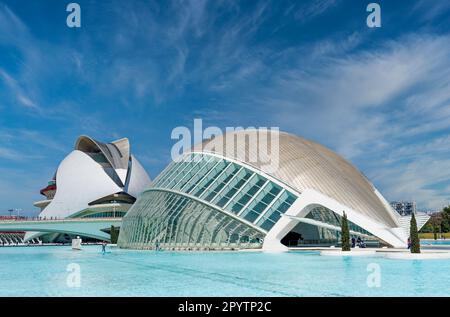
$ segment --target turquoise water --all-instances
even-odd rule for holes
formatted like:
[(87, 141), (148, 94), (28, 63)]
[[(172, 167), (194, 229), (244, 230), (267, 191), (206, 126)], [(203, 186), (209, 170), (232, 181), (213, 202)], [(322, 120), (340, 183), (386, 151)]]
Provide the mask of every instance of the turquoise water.
[(423, 246), (430, 245), (450, 245), (450, 240), (431, 240), (426, 239), (428, 240), (421, 240), (421, 245), (425, 245)]
[[(450, 296), (450, 260), (434, 260), (418, 261), (391, 260), (380, 257), (331, 257), (321, 256), (316, 252), (293, 252), (276, 254), (257, 252), (167, 252), (135, 251), (107, 248), (110, 252), (102, 256), (99, 246), (85, 246), (82, 251), (74, 251), (67, 247), (10, 247), (0, 248), (0, 296)], [(67, 281), (69, 274), (67, 267), (72, 263), (80, 267), (80, 287), (69, 287)], [(374, 265), (380, 268), (380, 287), (368, 287), (367, 280), (369, 273), (367, 269)]]

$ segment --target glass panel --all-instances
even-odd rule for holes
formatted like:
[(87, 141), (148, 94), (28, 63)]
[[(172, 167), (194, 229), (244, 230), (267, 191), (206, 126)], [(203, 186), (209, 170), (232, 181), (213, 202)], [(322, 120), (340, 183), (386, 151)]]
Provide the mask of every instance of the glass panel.
[(256, 174), (242, 189), (239, 193), (233, 200), (226, 208), (229, 212), (230, 211), (234, 213), (239, 213), (244, 206), (251, 200), (253, 195), (259, 190), (264, 183), (265, 183), (266, 179)]
[(225, 187), (220, 194), (214, 200), (214, 204), (215, 202), (218, 206), (223, 207), (235, 194), (245, 183), (251, 175), (252, 174), (244, 169), (241, 169), (237, 174)]
[(264, 216), (258, 221), (257, 225), (266, 230), (270, 230), (277, 221), (281, 218), (281, 214), (285, 213), (296, 199), (294, 195), (286, 191), (272, 204), (272, 205), (267, 212), (265, 212)]
[(197, 186), (193, 189), (191, 194), (198, 197), (215, 181), (215, 178), (219, 176), (222, 172), (229, 164), (229, 163), (223, 160), (221, 160), (205, 177), (201, 180)]
[(234, 176), (238, 170), (239, 168), (236, 164), (230, 163), (226, 169), (224, 169), (223, 173), (216, 178), (214, 183), (211, 187), (206, 190), (200, 198), (204, 199), (207, 201), (211, 201), (222, 189)]
[(118, 242), (119, 247), (141, 249), (200, 249), (261, 248), (264, 234), (214, 209), (183, 196), (177, 194), (155, 190), (151, 190), (143, 194), (124, 218)]

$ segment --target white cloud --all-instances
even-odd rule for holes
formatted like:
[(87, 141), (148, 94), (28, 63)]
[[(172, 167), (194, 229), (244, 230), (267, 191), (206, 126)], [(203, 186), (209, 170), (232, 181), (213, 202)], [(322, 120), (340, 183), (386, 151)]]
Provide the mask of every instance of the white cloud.
[(2, 78), (7, 87), (10, 91), (15, 97), (19, 104), (28, 108), (33, 108), (31, 109), (39, 110), (39, 106), (26, 95), (23, 90), (18, 83), (16, 79), (15, 79), (5, 71), (4, 70), (0, 68), (0, 78)]
[(317, 16), (322, 14), (331, 8), (335, 7), (338, 3), (338, 0), (314, 0), (302, 5), (301, 5), (299, 9), (294, 13), (294, 17), (302, 22), (306, 22), (311, 20)]
[(22, 159), (22, 155), (16, 151), (15, 150), (3, 147), (0, 147), (0, 158), (4, 159), (13, 160), (18, 160)]
[[(364, 32), (336, 33), (330, 32), (328, 37), (300, 46), (281, 47), (269, 38), (263, 43), (254, 40), (263, 25), (273, 14), (265, 2), (258, 2), (250, 14), (242, 15), (237, 4), (226, 1), (176, 1), (169, 4), (179, 10), (162, 9), (156, 2), (133, 5), (124, 2), (112, 9), (112, 19), (121, 23), (112, 25), (109, 34), (102, 34), (101, 41), (92, 34), (83, 39), (82, 50), (77, 51), (64, 44), (53, 45), (35, 38), (23, 22), (7, 6), (0, 7), (0, 42), (13, 46), (20, 52), (24, 67), (14, 76), (2, 70), (0, 77), (20, 104), (28, 110), (46, 106), (37, 114), (46, 118), (62, 118), (78, 128), (114, 134), (109, 124), (105, 125), (100, 108), (86, 115), (76, 101), (60, 101), (49, 105), (43, 97), (41, 84), (49, 79), (70, 78), (75, 72), (77, 80), (87, 87), (94, 87), (98, 99), (112, 97), (114, 109), (125, 106), (140, 114), (142, 107), (170, 106), (171, 99), (184, 97), (187, 90), (193, 87), (209, 97), (193, 114), (188, 107), (185, 116), (200, 114), (216, 122), (234, 123), (277, 126), (323, 143), (356, 162), (390, 199), (416, 198), (423, 207), (439, 207), (448, 188), (429, 189), (436, 181), (445, 179), (449, 175), (438, 171), (448, 168), (447, 152), (443, 149), (450, 143), (442, 134), (450, 131), (450, 38), (446, 35), (413, 34), (385, 42), (368, 43)], [(319, 0), (305, 4), (294, 4), (285, 13), (295, 15), (300, 22), (307, 22), (335, 7), (339, 1)], [(159, 19), (162, 10), (166, 13), (177, 11), (170, 19)], [(434, 9), (427, 12), (428, 20), (439, 13)], [(425, 173), (429, 165), (434, 168)]]
[[(251, 96), (244, 93), (240, 101), (246, 105), (253, 104), (254, 111), (258, 111), (283, 128), (326, 144), (353, 161), (376, 183), (387, 197), (393, 199), (416, 199), (422, 208), (440, 208), (444, 202), (445, 188), (426, 189), (438, 180), (450, 179), (449, 175), (440, 171), (447, 169), (450, 159), (441, 155), (448, 152), (449, 140), (441, 134), (450, 132), (450, 38), (445, 35), (439, 36), (412, 34), (383, 44), (372, 50), (344, 51), (340, 54), (332, 53), (332, 49), (326, 49), (308, 63), (303, 63), (303, 57), (293, 55), (294, 49), (286, 53), (297, 67), (286, 69), (281, 68), (270, 74), (271, 80), (263, 86), (257, 85), (250, 88)], [(430, 162), (434, 168), (425, 174)], [(332, 46), (332, 41), (326, 45)], [(414, 146), (410, 144), (423, 144)], [(439, 160), (434, 159), (439, 155)]]

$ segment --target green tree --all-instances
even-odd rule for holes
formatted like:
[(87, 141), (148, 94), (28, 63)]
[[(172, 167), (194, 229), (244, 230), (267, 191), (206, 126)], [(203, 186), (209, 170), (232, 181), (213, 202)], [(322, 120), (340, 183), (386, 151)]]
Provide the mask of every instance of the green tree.
[(418, 236), (417, 224), (414, 213), (412, 213), (410, 224), (410, 235), (411, 249), (410, 247), (411, 253), (420, 253), (420, 240)]
[(350, 236), (348, 222), (347, 217), (345, 211), (343, 214), (341, 225), (341, 235), (342, 251), (350, 251)]
[(111, 242), (112, 244), (116, 244), (118, 239), (119, 233), (119, 228), (117, 228), (113, 226), (111, 226), (110, 231), (111, 238)]
[(442, 220), (441, 223), (441, 232), (450, 232), (450, 206), (446, 206), (448, 207), (444, 207), (443, 210), (439, 213)]
[(444, 220), (443, 216), (444, 212), (442, 210), (441, 212), (437, 212), (431, 215), (430, 218), (422, 228), (419, 232), (424, 233), (435, 233), (437, 234), (442, 232), (443, 228), (449, 227), (449, 225), (447, 224), (443, 224)]

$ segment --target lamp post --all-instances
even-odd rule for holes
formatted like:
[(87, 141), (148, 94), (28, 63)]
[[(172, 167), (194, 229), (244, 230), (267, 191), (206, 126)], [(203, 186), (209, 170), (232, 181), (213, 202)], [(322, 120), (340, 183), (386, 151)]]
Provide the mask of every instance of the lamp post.
[(14, 209), (9, 209), (8, 211), (11, 218), (13, 216), (13, 212), (17, 213), (17, 218), (21, 217), (20, 216), (20, 212), (23, 210), (19, 208), (12, 208)]

